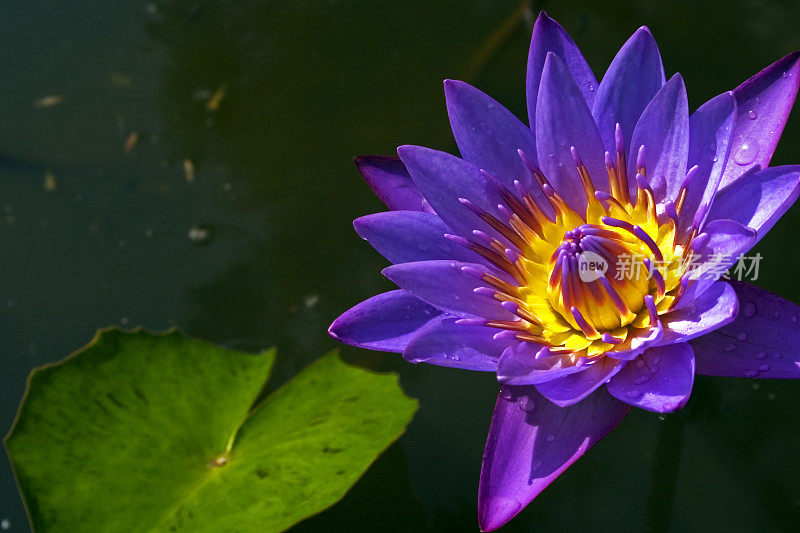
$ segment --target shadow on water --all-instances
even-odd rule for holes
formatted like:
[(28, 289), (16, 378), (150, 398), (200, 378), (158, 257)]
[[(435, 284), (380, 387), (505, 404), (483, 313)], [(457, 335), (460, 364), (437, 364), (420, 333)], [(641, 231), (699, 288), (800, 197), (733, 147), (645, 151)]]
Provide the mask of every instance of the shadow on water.
[[(31, 366), (59, 358), (88, 340), (94, 329), (112, 322), (161, 329), (176, 324), (194, 335), (248, 351), (277, 345), (281, 355), (274, 380), (277, 384), (335, 345), (324, 332), (331, 319), (351, 305), (390, 286), (378, 273), (385, 263), (352, 232), (352, 218), (383, 209), (353, 169), (352, 156), (362, 153), (392, 153), (398, 144), (413, 143), (454, 151), (443, 103), (441, 79), (467, 78), (524, 117), (524, 68), (531, 17), (525, 2), (425, 1), (386, 3), (346, 0), (281, 2), (181, 0), (94, 7), (28, 2), (0, 7), (10, 31), (0, 36), (0, 54), (14, 79), (1, 80), (0, 193), (16, 221), (1, 221), (0, 243), (7, 252), (0, 290), (16, 303), (0, 308), (8, 369), (0, 378), (0, 429), (9, 425)], [(652, 521), (647, 509), (671, 515), (656, 528), (721, 530), (758, 524), (765, 513), (774, 527), (790, 526), (800, 510), (800, 468), (796, 454), (799, 389), (791, 383), (761, 383), (701, 379), (689, 408), (703, 401), (715, 407), (683, 421), (680, 457), (671, 451), (667, 421), (649, 413), (635, 412), (506, 528), (510, 531), (557, 530), (639, 531)], [(405, 436), (384, 454), (341, 504), (295, 529), (402, 530), (468, 530), (475, 527), (478, 472), (496, 389), (492, 376), (407, 364), (395, 355), (342, 348), (348, 360), (376, 369), (398, 371), (408, 393), (421, 399), (421, 410)], [(552, 2), (540, 3), (570, 31), (599, 75), (634, 28), (647, 23), (658, 38), (668, 71), (682, 70), (695, 107), (800, 45), (796, 31), (797, 11), (783, 2), (731, 2), (721, 11), (714, 2)], [(800, 302), (800, 283), (781, 261), (800, 261), (793, 228), (800, 220), (795, 209), (758, 245), (764, 259), (759, 285)], [(24, 520), (7, 466), (0, 467), (0, 515), (22, 532)], [(778, 164), (799, 160), (800, 126), (793, 117), (776, 156)], [(49, 109), (33, 109), (34, 98), (64, 92), (64, 103)], [(659, 499), (654, 480), (676, 471), (673, 490)], [(48, 193), (41, 184), (50, 168), (58, 187)], [(701, 501), (714, 501), (715, 521)], [(124, 152), (134, 132), (136, 145)]]

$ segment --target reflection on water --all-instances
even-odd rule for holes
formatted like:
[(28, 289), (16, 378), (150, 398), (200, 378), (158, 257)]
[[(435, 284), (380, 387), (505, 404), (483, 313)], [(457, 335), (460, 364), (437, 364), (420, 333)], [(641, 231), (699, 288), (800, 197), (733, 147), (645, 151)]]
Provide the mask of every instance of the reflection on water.
[[(0, 432), (9, 426), (30, 367), (60, 358), (90, 339), (95, 328), (113, 323), (162, 329), (175, 324), (196, 336), (252, 351), (276, 344), (281, 351), (275, 384), (336, 345), (324, 333), (331, 319), (357, 301), (390, 286), (378, 273), (384, 262), (352, 232), (351, 219), (381, 208), (351, 166), (353, 154), (391, 153), (398, 144), (413, 143), (453, 150), (440, 86), (442, 78), (468, 78), (524, 117), (523, 81), (530, 15), (516, 2), (457, 1), (386, 3), (344, 0), (283, 2), (193, 0), (131, 3), (29, 2), (0, 5), (3, 76), (0, 80), (0, 241), (3, 245), (0, 308), (4, 368), (0, 378)], [(512, 523), (509, 530), (580, 530), (589, 522), (601, 530), (667, 528), (681, 529), (788, 528), (800, 520), (800, 464), (796, 461), (798, 387), (793, 384), (698, 379), (696, 395), (675, 423), (637, 412)], [(496, 388), (492, 376), (406, 364), (395, 355), (344, 349), (348, 359), (373, 368), (400, 372), (407, 392), (421, 399), (422, 409), (406, 436), (378, 462), (341, 505), (296, 528), (373, 530), (376, 522), (391, 530), (474, 529), (480, 460)], [(778, 1), (760, 2), (757, 10), (741, 0), (719, 10), (714, 3), (546, 3), (550, 13), (569, 28), (599, 75), (620, 45), (639, 24), (650, 24), (661, 46), (668, 72), (683, 71), (694, 107), (799, 45), (796, 10)], [(758, 247), (764, 258), (761, 285), (797, 301), (800, 291), (794, 272), (778, 263), (800, 259), (792, 227), (800, 221), (800, 211), (792, 211)], [(0, 517), (21, 532), (25, 521), (7, 465), (0, 466)], [(792, 163), (800, 152), (800, 125), (791, 120), (776, 159)]]

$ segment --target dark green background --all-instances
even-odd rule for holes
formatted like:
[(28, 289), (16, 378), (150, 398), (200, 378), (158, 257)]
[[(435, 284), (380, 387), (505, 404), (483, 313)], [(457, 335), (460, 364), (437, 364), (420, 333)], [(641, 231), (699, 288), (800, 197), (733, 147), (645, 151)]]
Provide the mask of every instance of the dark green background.
[[(336, 344), (324, 332), (331, 320), (351, 305), (391, 285), (378, 274), (385, 262), (352, 232), (351, 219), (383, 208), (352, 167), (353, 154), (392, 153), (397, 145), (411, 143), (455, 151), (444, 107), (441, 79), (458, 78), (472, 82), (524, 117), (524, 66), (533, 13), (544, 7), (571, 32), (600, 78), (618, 48), (639, 25), (649, 24), (660, 45), (668, 75), (678, 70), (684, 74), (693, 108), (800, 46), (798, 9), (789, 1), (543, 2), (521, 11), (519, 1), (327, 1), (207, 0), (146, 2), (9, 0), (0, 4), (0, 355), (0, 434), (9, 428), (31, 367), (59, 359), (88, 341), (97, 327), (113, 324), (161, 329), (176, 325), (193, 335), (241, 349), (280, 348), (275, 385)], [(666, 417), (636, 411), (609, 437), (578, 462), (508, 527), (508, 531), (662, 530), (684, 531), (789, 530), (800, 522), (800, 383), (698, 378), (692, 399), (682, 413)], [(297, 530), (476, 530), (476, 496), (481, 457), (497, 386), (493, 376), (404, 363), (399, 356), (345, 348), (346, 358), (375, 369), (399, 371), (406, 391), (421, 400), (421, 410), (404, 438), (381, 458), (339, 506), (299, 526)], [(800, 302), (798, 232), (800, 208), (794, 208), (757, 247), (764, 257), (759, 285)], [(28, 529), (6, 459), (0, 462), (0, 520), (8, 519), (14, 532)], [(800, 123), (794, 113), (773, 163), (800, 162)], [(228, 88), (217, 112), (206, 111), (203, 99), (224, 85)], [(192, 243), (187, 233), (197, 223), (211, 232), (205, 243)], [(181, 166), (186, 157), (196, 166), (196, 181), (187, 185)], [(64, 95), (60, 106), (35, 108), (38, 97)], [(140, 140), (129, 155), (123, 152), (124, 140), (135, 130)], [(57, 178), (57, 190), (48, 193), (43, 185), (47, 171)]]

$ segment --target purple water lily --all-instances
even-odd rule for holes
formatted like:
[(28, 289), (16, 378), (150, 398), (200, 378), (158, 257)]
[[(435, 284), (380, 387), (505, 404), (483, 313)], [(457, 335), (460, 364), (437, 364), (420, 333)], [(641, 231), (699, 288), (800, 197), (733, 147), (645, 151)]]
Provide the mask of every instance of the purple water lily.
[(462, 157), (418, 146), (400, 146), (397, 157), (357, 157), (357, 167), (390, 210), (356, 219), (355, 230), (393, 264), (382, 272), (400, 288), (360, 302), (330, 325), (330, 334), (344, 343), (376, 350), (401, 352), (408, 361), (496, 373), (501, 385), (484, 454), (478, 501), (480, 527), (488, 532), (504, 525), (582, 454), (618, 424), (632, 406), (668, 413), (686, 404), (696, 373), (721, 377), (800, 378), (800, 307), (744, 282), (724, 281), (719, 277), (758, 242), (800, 195), (800, 165), (767, 168), (799, 88), (800, 54), (787, 55), (735, 89), (711, 99), (690, 115), (684, 81), (678, 73), (666, 81), (658, 48), (648, 28), (639, 28), (617, 54), (600, 83), (565, 30), (542, 12), (534, 27), (527, 69), (528, 126), (487, 95), (463, 82), (445, 80), (445, 96), (453, 133)]

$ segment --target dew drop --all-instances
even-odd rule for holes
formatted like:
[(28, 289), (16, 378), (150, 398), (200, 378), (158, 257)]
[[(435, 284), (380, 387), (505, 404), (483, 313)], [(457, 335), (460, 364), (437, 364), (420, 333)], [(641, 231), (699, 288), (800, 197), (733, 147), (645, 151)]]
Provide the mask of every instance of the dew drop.
[(529, 412), (533, 411), (534, 407), (535, 407), (534, 402), (530, 397), (526, 396), (522, 396), (517, 402), (521, 410), (526, 411), (524, 412)]
[(650, 377), (646, 375), (638, 377), (635, 382), (637, 385), (641, 385), (648, 382), (650, 379)]
[(636, 364), (637, 368), (641, 368), (645, 366), (645, 362), (641, 359), (638, 359)]
[(763, 360), (767, 358), (767, 354), (764, 352), (760, 352), (756, 355), (756, 359), (761, 360)]
[(641, 391), (634, 389), (630, 390), (626, 392), (626, 397), (630, 399), (635, 399), (641, 397), (642, 395)]
[(659, 368), (655, 365), (650, 368), (650, 374), (654, 375), (658, 372)]
[(741, 341), (745, 341), (747, 338), (747, 334), (744, 332), (742, 332), (737, 335), (737, 339)]
[(791, 322), (796, 323), (798, 322), (798, 317), (797, 315), (793, 315), (791, 318)]
[(744, 317), (752, 317), (755, 315), (756, 311), (756, 305), (752, 302), (748, 302), (743, 308), (742, 312)]
[(757, 157), (759, 150), (759, 146), (757, 141), (753, 139), (748, 139), (741, 144), (733, 160), (738, 164), (743, 166), (751, 164)]
[(759, 371), (764, 372), (768, 371), (770, 368), (770, 367), (767, 363), (760, 365), (758, 368)]
[(654, 356), (651, 360), (651, 364), (656, 365), (660, 363), (661, 358), (658, 356)]
[(538, 460), (532, 464), (532, 467), (533, 471), (537, 471), (541, 469), (542, 467), (542, 462)]
[(778, 319), (780, 317), (780, 313), (777, 311), (773, 313), (773, 317), (776, 319)]
[(731, 344), (729, 344), (725, 347), (725, 351), (727, 352), (731, 352), (735, 350), (735, 345)]
[(757, 376), (758, 374), (759, 373), (755, 370), (748, 370), (744, 372), (744, 376), (749, 378), (753, 378)]
[(548, 434), (547, 441), (549, 442), (553, 442), (555, 439), (556, 438), (554, 434), (550, 434), (549, 436)]
[(754, 120), (758, 117), (758, 112), (755, 110), (753, 109), (749, 111), (747, 115), (749, 119)]
[(513, 390), (509, 387), (503, 385), (500, 389), (500, 397), (504, 399), (505, 400), (510, 401), (514, 398), (514, 394)]
[(784, 71), (786, 72), (783, 72), (782, 77), (784, 78), (788, 78), (790, 77), (790, 73), (788, 71)]

